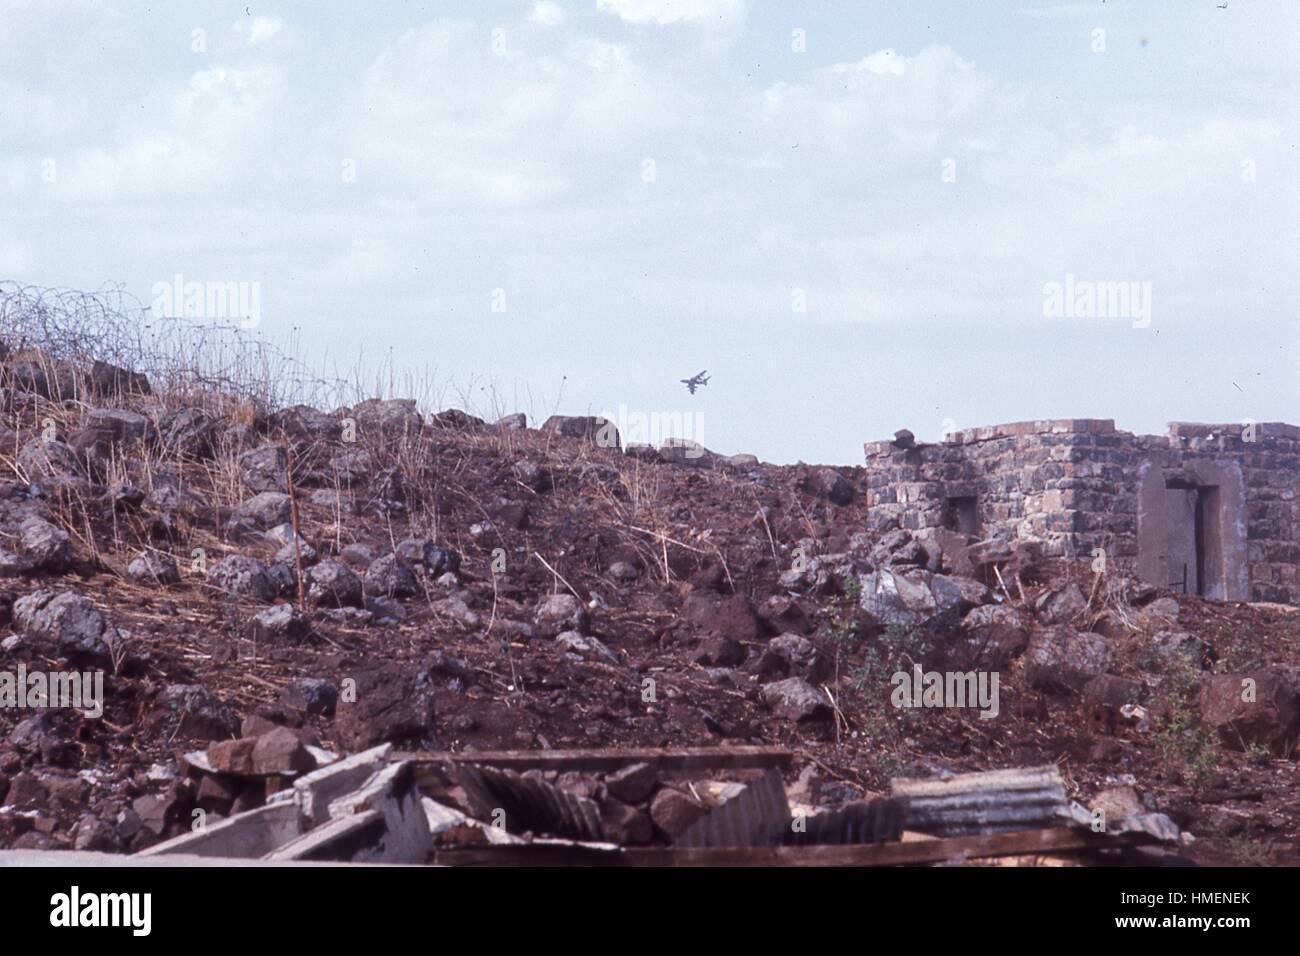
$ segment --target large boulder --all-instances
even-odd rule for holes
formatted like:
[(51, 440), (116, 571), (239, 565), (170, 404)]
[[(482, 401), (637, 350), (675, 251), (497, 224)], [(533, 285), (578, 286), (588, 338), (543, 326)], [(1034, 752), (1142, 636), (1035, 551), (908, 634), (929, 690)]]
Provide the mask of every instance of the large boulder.
[(898, 625), (911, 626), (922, 622), (938, 613), (934, 596), (925, 584), (910, 580), (902, 575), (885, 569), (860, 576), (860, 593), (859, 602), (861, 609), (881, 626)]
[(854, 500), (855, 492), (851, 483), (835, 469), (827, 467), (821, 467), (813, 470), (804, 476), (800, 484), (801, 489), (806, 493), (820, 497), (836, 505), (844, 506), (850, 504)]
[(172, 742), (177, 738), (191, 740), (221, 740), (234, 737), (239, 733), (240, 723), (235, 713), (208, 688), (197, 684), (172, 684), (163, 688), (153, 702), (145, 721), (146, 727), (162, 740)]
[(129, 410), (117, 408), (96, 408), (89, 412), (87, 422), (88, 427), (106, 432), (113, 442), (143, 441), (152, 437), (154, 429), (151, 421), (144, 415)]
[(264, 491), (240, 503), (233, 511), (231, 517), (231, 524), (248, 523), (262, 529), (270, 529), (288, 522), (291, 516), (292, 504), (289, 495), (275, 491)]
[(760, 692), (760, 698), (763, 704), (777, 716), (790, 721), (801, 723), (820, 722), (830, 720), (833, 712), (829, 701), (822, 692), (801, 677), (792, 677), (765, 685)]
[(37, 570), (59, 573), (65, 571), (72, 563), (72, 548), (70, 535), (40, 517), (32, 516), (23, 521), (20, 527), (20, 546), (22, 554), (30, 561), (33, 568)]
[(537, 607), (534, 618), (535, 627), (540, 636), (552, 639), (562, 633), (571, 631), (585, 633), (588, 623), (587, 609), (573, 595), (566, 593), (555, 593), (540, 602)]
[(169, 554), (155, 550), (146, 550), (138, 553), (128, 566), (127, 575), (133, 582), (143, 585), (167, 585), (176, 584), (181, 581), (181, 575), (176, 560)]
[(351, 410), (351, 416), (357, 424), (358, 439), (369, 438), (390, 440), (417, 437), (421, 432), (424, 422), (416, 407), (415, 401), (406, 399), (371, 399), (360, 403)]
[(365, 593), (370, 596), (381, 596), (399, 598), (404, 598), (417, 595), (420, 591), (417, 579), (409, 563), (397, 553), (390, 553), (373, 561), (367, 569), (364, 578)]
[(592, 416), (569, 416), (553, 415), (542, 424), (539, 430), (546, 433), (590, 442), (606, 448), (621, 448), (621, 439), (617, 428), (614, 423), (602, 417)]
[(439, 746), (435, 722), (435, 703), (433, 682), (426, 667), (393, 663), (386, 663), (360, 668), (347, 675), (355, 682), (352, 688), (346, 687), (336, 703), (334, 725), (335, 734), (343, 748), (355, 752), (386, 743), (417, 749), (434, 750)]
[(1245, 749), (1252, 745), (1266, 746), (1276, 754), (1289, 753), (1300, 733), (1300, 704), (1295, 683), (1287, 674), (1274, 670), (1261, 670), (1246, 673), (1207, 675), (1202, 679), (1199, 702), (1202, 721), (1215, 730), (1225, 746), (1235, 749)]
[(308, 587), (308, 598), (317, 606), (337, 608), (344, 607), (360, 607), (363, 603), (363, 581), (343, 562), (331, 558), (321, 562), (305, 573)]
[(1080, 632), (1066, 625), (1055, 625), (1033, 635), (1026, 653), (1024, 672), (1028, 685), (1040, 689), (1065, 692), (1080, 692), (1090, 680), (1105, 672), (1110, 660), (1110, 650), (1104, 637), (1090, 632)]
[(31, 482), (60, 482), (84, 477), (85, 471), (76, 454), (69, 445), (55, 439), (34, 438), (20, 448), (16, 460), (19, 469)]
[(340, 422), (333, 416), (310, 406), (300, 404), (281, 409), (271, 416), (271, 426), (281, 429), (289, 438), (308, 442), (323, 441), (334, 441), (340, 438), (342, 430)]
[(261, 601), (270, 601), (280, 593), (281, 586), (264, 563), (255, 557), (233, 554), (221, 559), (209, 568), (207, 576), (208, 583), (226, 593), (234, 596), (251, 598)]
[(206, 459), (213, 454), (220, 425), (216, 419), (200, 408), (186, 407), (168, 413), (162, 417), (159, 423), (159, 439), (164, 452), (186, 458)]
[(115, 398), (123, 395), (146, 396), (153, 394), (148, 376), (95, 359), (88, 377), (88, 383), (92, 394), (100, 398)]
[(59, 655), (66, 657), (74, 663), (102, 667), (112, 666), (112, 645), (118, 638), (116, 630), (84, 596), (68, 591), (41, 590), (15, 601), (13, 608), (14, 622), (29, 636), (51, 642)]
[(287, 464), (287, 454), (285, 448), (278, 444), (269, 443), (246, 452), (239, 457), (238, 462), (242, 483), (251, 491), (256, 493), (269, 492), (285, 493), (288, 489), (286, 476)]
[(738, 642), (755, 641), (764, 633), (764, 625), (745, 595), (735, 594), (724, 597), (710, 591), (696, 588), (688, 595), (683, 606), (683, 617), (700, 632), (714, 632), (729, 640)]

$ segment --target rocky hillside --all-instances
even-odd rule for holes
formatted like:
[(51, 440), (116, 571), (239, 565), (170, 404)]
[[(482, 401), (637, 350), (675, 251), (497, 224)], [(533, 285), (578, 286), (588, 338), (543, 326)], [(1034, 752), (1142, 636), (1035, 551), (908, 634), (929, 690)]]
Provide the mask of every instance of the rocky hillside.
[[(1126, 801), (1169, 814), (1186, 832), (1185, 853), (1209, 862), (1299, 863), (1300, 809), (1294, 804), (1300, 616), (1293, 607), (1215, 604), (1159, 592), (1118, 575), (1042, 559), (1031, 544), (972, 540), (949, 531), (909, 532), (869, 515), (857, 468), (783, 467), (686, 451), (610, 447), (598, 420), (555, 417), (534, 428), (520, 414), (490, 423), (456, 410), (423, 415), (413, 401), (373, 399), (333, 410), (275, 406), (227, 386), (165, 387), (125, 368), (13, 344), (0, 367), (0, 672), (104, 671), (104, 713), (0, 705), (0, 846), (137, 850), (189, 827), (195, 807), (218, 816), (255, 805), (266, 793), (188, 774), (180, 755), (219, 741), (257, 737), (271, 760), (300, 745), (352, 752), (387, 740), (409, 749), (609, 747), (781, 743), (798, 749), (807, 800), (828, 805), (883, 790), (892, 776), (1058, 763), (1080, 802)], [(894, 707), (892, 676), (921, 670), (999, 675), (997, 707)], [(1257, 693), (1242, 701), (1243, 676)]]

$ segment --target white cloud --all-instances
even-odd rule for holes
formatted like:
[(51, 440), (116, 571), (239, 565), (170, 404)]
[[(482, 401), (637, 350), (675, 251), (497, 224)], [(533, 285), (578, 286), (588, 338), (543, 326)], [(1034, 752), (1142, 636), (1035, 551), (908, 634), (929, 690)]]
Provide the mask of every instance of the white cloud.
[(626, 22), (638, 24), (654, 23), (661, 24), (717, 19), (734, 20), (745, 13), (745, 0), (597, 0), (597, 9), (617, 15)]
[(528, 21), (549, 27), (561, 25), (565, 19), (565, 13), (563, 8), (550, 0), (538, 0), (534, 4), (531, 12), (528, 17)]
[(258, 16), (254, 17), (248, 40), (248, 46), (256, 46), (266, 42), (280, 32), (284, 25), (283, 20)]

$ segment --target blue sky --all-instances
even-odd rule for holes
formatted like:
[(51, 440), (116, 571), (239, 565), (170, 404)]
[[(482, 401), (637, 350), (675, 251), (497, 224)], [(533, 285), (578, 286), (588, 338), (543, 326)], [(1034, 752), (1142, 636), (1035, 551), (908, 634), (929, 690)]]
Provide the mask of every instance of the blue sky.
[[(698, 435), (708, 447), (781, 461), (860, 462), (862, 444), (905, 426), (932, 441), (946, 428), (1042, 417), (1113, 417), (1123, 429), (1160, 433), (1168, 420), (1300, 420), (1295, 373), (1298, 239), (1296, 126), (1300, 4), (1254, 0), (1219, 2), (760, 3), (743, 0), (565, 0), (507, 3), (0, 3), (0, 279), (91, 288), (116, 280), (147, 303), (157, 282), (257, 282), (262, 300), (257, 334), (281, 342), (294, 330), (313, 361), (342, 368), (387, 362), (434, 376), (448, 405), (467, 395), (486, 412), (494, 387), (503, 410), (698, 415)], [(1045, 316), (1044, 287), (1069, 275), (1085, 281), (1150, 283), (1150, 319)], [(714, 380), (691, 397), (677, 380), (707, 367)]]

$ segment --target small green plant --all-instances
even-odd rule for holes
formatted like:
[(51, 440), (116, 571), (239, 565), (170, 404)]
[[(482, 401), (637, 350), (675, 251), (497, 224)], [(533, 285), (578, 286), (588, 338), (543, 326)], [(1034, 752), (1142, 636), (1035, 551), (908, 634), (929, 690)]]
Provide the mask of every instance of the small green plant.
[(1158, 721), (1153, 740), (1165, 761), (1178, 768), (1184, 781), (1194, 789), (1208, 782), (1222, 762), (1222, 751), (1218, 738), (1211, 729), (1199, 724), (1196, 718), (1195, 698), (1200, 684), (1200, 670), (1190, 658), (1176, 655), (1170, 660), (1171, 666), (1166, 676), (1163, 687), (1167, 707), (1164, 716)]
[(1251, 743), (1246, 750), (1246, 759), (1249, 766), (1257, 768), (1262, 768), (1268, 766), (1272, 757), (1272, 752), (1266, 745), (1258, 743)]

